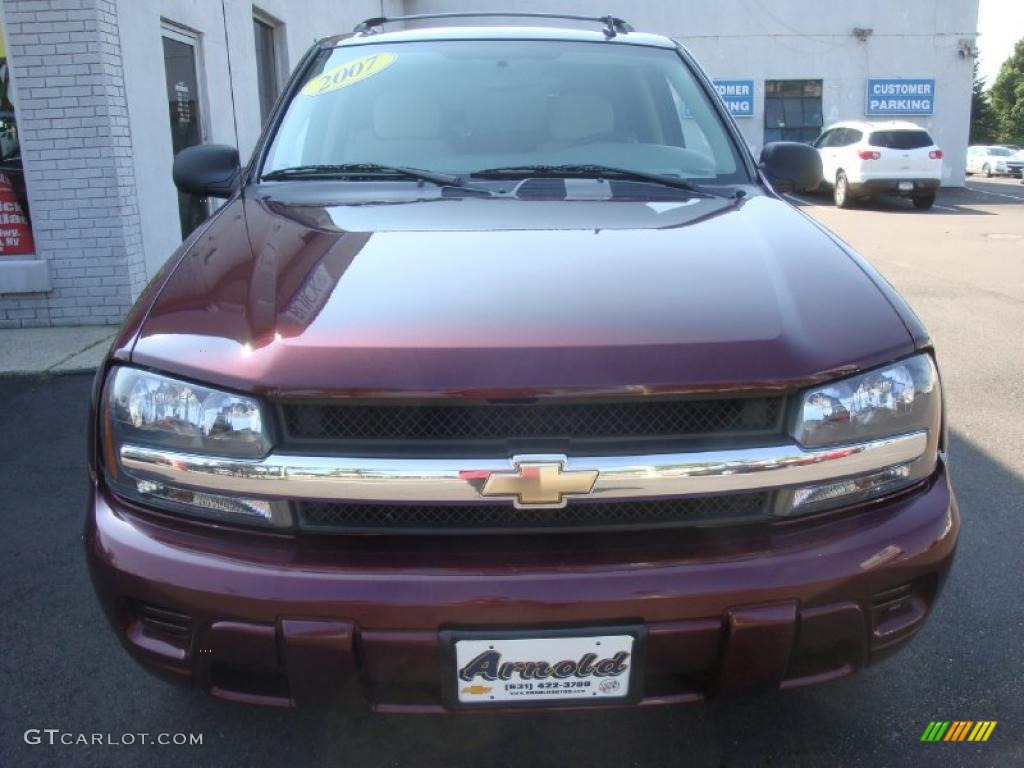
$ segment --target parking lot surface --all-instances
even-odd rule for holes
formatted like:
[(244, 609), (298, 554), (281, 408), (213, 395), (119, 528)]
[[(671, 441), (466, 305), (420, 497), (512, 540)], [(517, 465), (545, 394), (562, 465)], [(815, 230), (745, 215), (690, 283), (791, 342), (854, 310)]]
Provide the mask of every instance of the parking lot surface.
[[(1024, 765), (1024, 602), (1021, 598), (1024, 526), (1024, 187), (1012, 180), (970, 179), (965, 189), (942, 190), (934, 210), (922, 213), (901, 199), (837, 211), (825, 197), (797, 198), (798, 205), (856, 247), (908, 298), (934, 336), (942, 364), (952, 438), (952, 470), (963, 517), (962, 539), (953, 572), (932, 619), (906, 651), (854, 678), (823, 687), (663, 709), (439, 718), (308, 713), (234, 706), (166, 685), (141, 673), (117, 644), (93, 596), (81, 550), (80, 534), (87, 487), (84, 462), (88, 376), (0, 379), (0, 476), (6, 520), (0, 563), (5, 609), (0, 765), (142, 765), (447, 766), (777, 766)], [(49, 728), (77, 734), (202, 734), (202, 746), (27, 745), (24, 731)], [(921, 734), (931, 720), (998, 720), (987, 743), (920, 743)]]

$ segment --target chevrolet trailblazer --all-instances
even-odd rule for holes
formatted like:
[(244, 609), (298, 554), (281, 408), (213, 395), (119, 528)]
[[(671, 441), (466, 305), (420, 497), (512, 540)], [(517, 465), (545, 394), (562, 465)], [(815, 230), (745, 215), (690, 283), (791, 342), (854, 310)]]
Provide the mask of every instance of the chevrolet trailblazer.
[(198, 146), (179, 153), (173, 171), (180, 190), (227, 201), (183, 243), (137, 301), (96, 378), (90, 447), (92, 487), (84, 541), (95, 589), (124, 648), (150, 671), (224, 699), (260, 704), (419, 712), (682, 703), (748, 690), (785, 689), (843, 678), (903, 646), (920, 630), (939, 594), (954, 552), (960, 521), (948, 478), (941, 386), (930, 337), (902, 299), (860, 256), (777, 194), (821, 183), (821, 159), (809, 145), (770, 143), (756, 162), (706, 76), (685, 49), (666, 37), (637, 33), (620, 20), (571, 18), (585, 28), (430, 25), (388, 32), (389, 19), (370, 19), (350, 34), (320, 40), (299, 64), (246, 167), (231, 146)]

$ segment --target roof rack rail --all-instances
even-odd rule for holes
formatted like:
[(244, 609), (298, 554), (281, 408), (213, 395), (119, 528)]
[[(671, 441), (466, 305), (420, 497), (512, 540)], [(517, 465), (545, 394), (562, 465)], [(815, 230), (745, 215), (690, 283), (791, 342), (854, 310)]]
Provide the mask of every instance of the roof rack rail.
[(602, 24), (605, 36), (610, 39), (619, 34), (624, 34), (635, 31), (633, 26), (620, 18), (609, 15), (601, 17), (574, 15), (541, 13), (491, 12), (442, 13), (409, 15), (390, 17), (375, 17), (367, 19), (356, 25), (353, 34), (372, 34), (375, 27), (394, 22), (464, 18), (489, 18), (500, 17), (554, 19), (597, 22)]

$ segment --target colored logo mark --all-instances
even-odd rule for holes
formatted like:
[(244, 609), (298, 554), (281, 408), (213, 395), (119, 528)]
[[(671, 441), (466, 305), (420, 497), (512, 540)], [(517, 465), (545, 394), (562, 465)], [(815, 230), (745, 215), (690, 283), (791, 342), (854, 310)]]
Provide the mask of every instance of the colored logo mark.
[(987, 741), (995, 728), (997, 721), (931, 721), (921, 736), (921, 741), (955, 741), (959, 742), (966, 741), (978, 742)]

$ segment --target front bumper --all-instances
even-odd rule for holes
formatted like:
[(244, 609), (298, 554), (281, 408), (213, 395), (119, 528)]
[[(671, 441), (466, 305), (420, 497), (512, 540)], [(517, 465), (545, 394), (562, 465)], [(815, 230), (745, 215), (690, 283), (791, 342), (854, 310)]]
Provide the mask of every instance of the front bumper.
[[(873, 195), (895, 195), (913, 197), (934, 194), (940, 185), (940, 180), (936, 178), (911, 178), (904, 178), (866, 179), (858, 182), (850, 182), (850, 189), (858, 194)], [(900, 184), (908, 182), (914, 186), (908, 190), (900, 190)]]
[(681, 703), (744, 690), (789, 688), (841, 678), (897, 649), (920, 629), (942, 585), (955, 551), (960, 519), (943, 465), (931, 479), (914, 491), (818, 522), (704, 531), (684, 529), (671, 534), (604, 537), (595, 545), (585, 537), (448, 537), (443, 541), (413, 537), (330, 537), (243, 533), (176, 521), (132, 507), (100, 487), (94, 488), (84, 535), (94, 585), (123, 644), (140, 663), (158, 674), (226, 699), (282, 706), (347, 706), (394, 712), (443, 712), (440, 632), (444, 629), (647, 626), (642, 705)]

